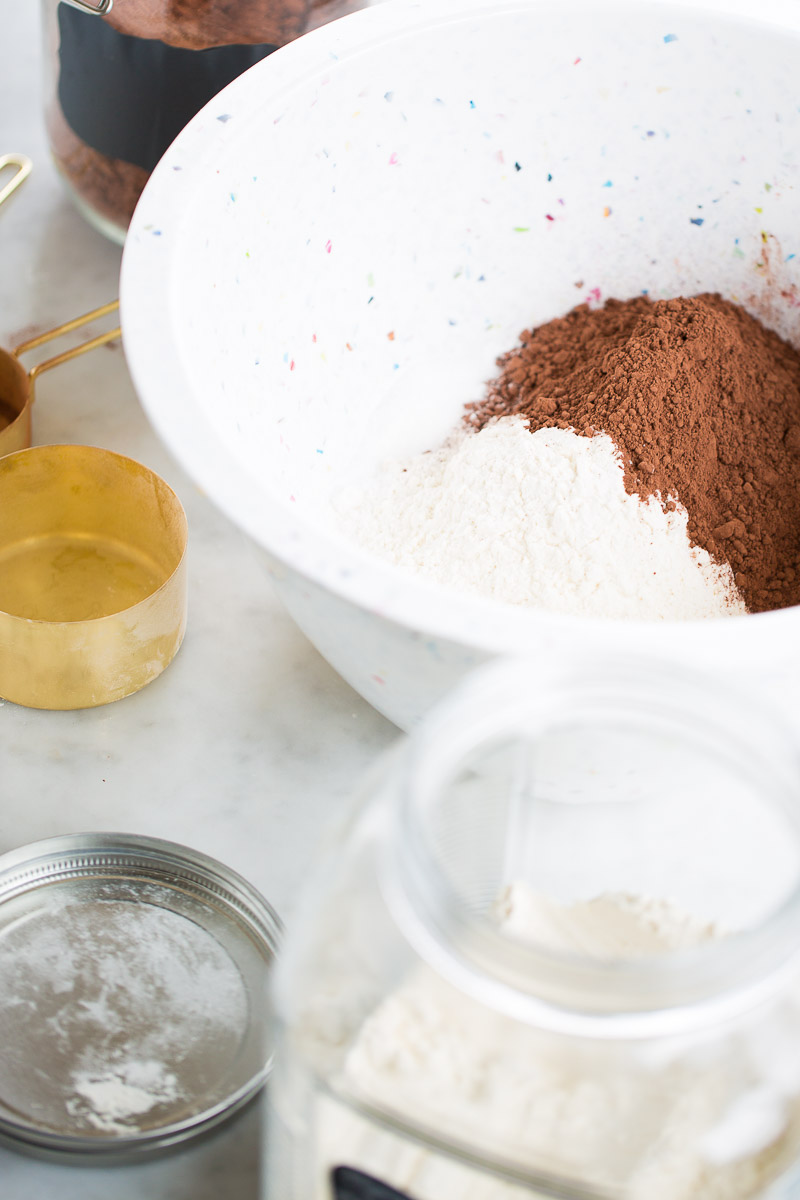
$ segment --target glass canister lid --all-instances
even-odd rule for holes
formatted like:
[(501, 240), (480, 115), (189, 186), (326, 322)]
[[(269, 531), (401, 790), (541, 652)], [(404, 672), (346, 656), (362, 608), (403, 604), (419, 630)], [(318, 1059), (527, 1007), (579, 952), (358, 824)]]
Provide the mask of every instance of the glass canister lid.
[(0, 1135), (39, 1154), (103, 1161), (138, 1157), (195, 1136), (229, 1116), (260, 1090), (270, 1069), (271, 1047), (266, 1015), (267, 978), (282, 933), (278, 917), (257, 891), (221, 863), (174, 843), (143, 837), (102, 833), (64, 836), (26, 846), (0, 857), (0, 1085)]
[[(795, 733), (759, 698), (727, 682), (654, 660), (597, 654), (503, 661), (483, 667), (439, 706), (410, 742), (382, 862), (385, 892), (393, 914), (420, 956), (490, 1006), (537, 1027), (593, 1037), (664, 1035), (719, 1021), (746, 1009), (782, 981), (785, 965), (796, 956), (800, 901), (800, 823), (797, 818), (798, 757)], [(670, 954), (662, 954), (638, 928), (640, 922), (656, 922)], [(702, 953), (677, 933), (692, 928), (703, 943)], [(600, 922), (602, 936), (582, 929), (584, 919)]]

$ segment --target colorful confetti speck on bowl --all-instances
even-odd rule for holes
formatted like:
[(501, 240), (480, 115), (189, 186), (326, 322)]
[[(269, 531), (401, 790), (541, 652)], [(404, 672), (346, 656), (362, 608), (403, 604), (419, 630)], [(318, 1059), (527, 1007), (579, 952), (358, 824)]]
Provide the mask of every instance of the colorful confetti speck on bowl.
[(800, 618), (796, 610), (700, 626), (597, 623), (552, 617), (445, 591), (367, 556), (338, 533), (335, 510), (344, 490), (370, 477), (390, 454), (416, 453), (438, 443), (459, 419), (462, 403), (479, 397), (499, 354), (515, 345), (519, 332), (580, 304), (647, 293), (655, 298), (712, 289), (743, 303), (783, 334), (800, 342), (800, 101), (800, 3), (735, 0), (707, 7), (684, 0), (605, 0), (602, 6), (581, 0), (389, 0), (327, 25), (275, 52), (235, 81), (188, 125), (155, 169), (133, 218), (123, 256), (121, 300), (126, 353), (141, 402), (163, 439), (204, 491), (259, 544), (288, 608), (319, 649), (363, 695), (398, 723), (409, 727), (472, 663), (501, 653), (602, 641), (610, 649), (653, 652), (776, 687), (800, 720)]

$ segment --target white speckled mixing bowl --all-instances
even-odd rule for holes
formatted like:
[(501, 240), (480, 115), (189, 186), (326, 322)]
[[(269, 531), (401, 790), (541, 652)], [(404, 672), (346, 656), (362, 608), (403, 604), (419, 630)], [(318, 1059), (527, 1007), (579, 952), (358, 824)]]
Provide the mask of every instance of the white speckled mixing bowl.
[(800, 718), (798, 610), (707, 623), (610, 623), (549, 616), (445, 591), (366, 556), (336, 533), (335, 491), (375, 470), (388, 452), (420, 450), (437, 442), (493, 373), (495, 356), (515, 344), (520, 331), (584, 300), (716, 290), (747, 305), (785, 335), (799, 339), (800, 186), (800, 5), (795, 1), (657, 0), (390, 0), (303, 37), (266, 59), (229, 86), (189, 124), (155, 170), (134, 217), (124, 252), (121, 292), (124, 345), (140, 399), (163, 439), (208, 495), (266, 550), (274, 581), (293, 617), (339, 672), (376, 707), (407, 728), (472, 664), (503, 652), (584, 641), (655, 652), (740, 675), (779, 691)]

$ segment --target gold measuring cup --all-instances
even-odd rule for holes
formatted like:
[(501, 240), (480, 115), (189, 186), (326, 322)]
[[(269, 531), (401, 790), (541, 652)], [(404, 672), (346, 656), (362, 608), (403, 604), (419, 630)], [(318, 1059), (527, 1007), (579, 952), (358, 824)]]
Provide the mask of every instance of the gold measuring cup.
[[(57, 355), (26, 370), (19, 359), (23, 354), (75, 330), (118, 309), (118, 301), (114, 300), (88, 313), (72, 319), (17, 346), (10, 352), (0, 348), (0, 456), (31, 446), (31, 411), (34, 398), (34, 381), (43, 372), (81, 355), (120, 336), (121, 331), (119, 326)], [(26, 155), (11, 153), (0, 155), (0, 172), (10, 165), (18, 168), (0, 190), (0, 205), (21, 185), (31, 172), (33, 163)]]
[[(0, 349), (0, 697), (32, 708), (71, 709), (97, 706), (131, 695), (161, 674), (180, 648), (186, 625), (186, 570), (187, 520), (180, 501), (163, 479), (137, 461), (101, 448), (79, 445), (31, 446), (31, 412), (37, 375), (120, 336), (119, 326), (25, 370), (19, 356), (118, 309), (116, 300), (23, 343), (10, 352)], [(0, 169), (13, 164), (20, 168), (0, 192), (0, 204), (26, 177), (32, 166), (22, 155), (0, 156)]]
[(32, 708), (65, 709), (92, 707), (128, 696), (155, 678), (169, 664), (181, 645), (186, 624), (186, 567), (187, 521), (179, 499), (165, 481), (142, 464), (112, 451), (81, 445), (49, 445), (20, 450), (0, 459), (0, 697)]
[(35, 380), (42, 373), (119, 337), (121, 331), (119, 325), (87, 341), (64, 351), (26, 370), (19, 359), (23, 354), (81, 327), (118, 309), (118, 301), (114, 300), (81, 316), (72, 319), (19, 345), (11, 351), (0, 349), (0, 456), (30, 446), (32, 438), (32, 424), (31, 420)]

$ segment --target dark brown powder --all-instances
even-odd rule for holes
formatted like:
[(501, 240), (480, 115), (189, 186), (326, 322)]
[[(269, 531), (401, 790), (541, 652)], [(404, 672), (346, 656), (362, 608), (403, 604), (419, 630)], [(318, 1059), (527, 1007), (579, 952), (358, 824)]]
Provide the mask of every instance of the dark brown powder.
[(281, 46), (314, 28), (363, 7), (365, 0), (125, 0), (115, 4), (105, 18), (108, 24), (124, 34), (159, 40), (176, 47), (200, 49), (229, 44), (270, 43)]
[(78, 137), (66, 122), (59, 106), (53, 103), (47, 111), (46, 120), (52, 154), (57, 166), (69, 185), (86, 204), (104, 219), (124, 230), (128, 225), (150, 173), (141, 167), (100, 153), (90, 147)]
[(580, 434), (608, 433), (623, 455), (626, 491), (646, 497), (657, 493), (668, 508), (676, 497), (689, 513), (689, 538), (719, 561), (728, 561), (751, 613), (800, 604), (800, 356), (791, 346), (736, 305), (713, 293), (653, 302), (644, 296), (625, 301), (611, 300), (595, 311), (582, 304), (561, 318), (521, 334), (520, 345), (496, 360), (501, 370), (482, 401), (468, 407), (467, 421), (479, 428), (495, 416), (519, 414), (529, 418), (531, 432), (543, 427), (572, 428)]
[(366, 0), (123, 0), (102, 17), (81, 12), (64, 4), (53, 6), (57, 55), (52, 66), (56, 74), (53, 100), (48, 104), (47, 125), (52, 153), (63, 178), (81, 205), (115, 228), (119, 240), (124, 234), (150, 173), (187, 121), (229, 82), (272, 51), (316, 27), (362, 7)]

